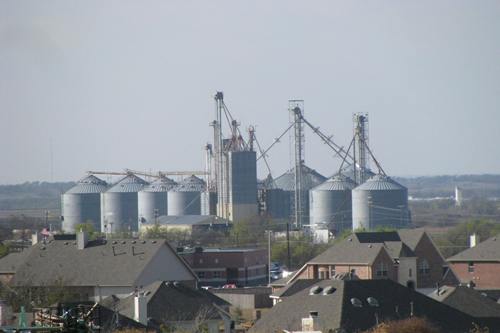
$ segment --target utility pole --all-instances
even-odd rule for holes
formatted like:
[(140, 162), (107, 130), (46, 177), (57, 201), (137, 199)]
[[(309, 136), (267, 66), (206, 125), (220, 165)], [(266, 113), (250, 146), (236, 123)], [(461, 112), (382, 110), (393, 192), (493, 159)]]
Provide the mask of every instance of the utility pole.
[(291, 265), (290, 245), (290, 224), (288, 220), (287, 223), (286, 233), (287, 249), (287, 267), (290, 272), (292, 270)]
[(271, 282), (271, 232), (272, 232), (271, 230), (267, 230), (268, 234), (268, 283), (270, 286)]

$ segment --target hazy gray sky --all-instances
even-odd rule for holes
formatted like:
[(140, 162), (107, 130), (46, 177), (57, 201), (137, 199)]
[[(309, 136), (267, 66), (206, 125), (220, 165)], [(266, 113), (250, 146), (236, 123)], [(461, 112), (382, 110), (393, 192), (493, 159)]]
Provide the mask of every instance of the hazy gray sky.
[[(266, 147), (288, 125), (287, 100), (294, 98), (305, 99), (305, 115), (341, 144), (347, 145), (352, 135), (352, 112), (370, 112), (370, 145), (387, 172), (393, 175), (500, 173), (500, 1), (330, 1), (101, 1), (40, 1), (0, 0), (0, 184), (51, 179), (50, 147), (52, 142), (54, 180), (76, 180), (88, 169), (119, 170), (126, 168), (145, 170), (203, 169), (203, 144), (213, 136), (208, 124), (214, 117), (213, 93), (224, 90), (226, 104), (244, 126), (256, 124), (258, 140)], [(340, 163), (310, 131), (306, 135), (306, 164), (327, 175), (333, 173)], [(269, 154), (274, 175), (279, 175), (290, 165), (286, 140)]]

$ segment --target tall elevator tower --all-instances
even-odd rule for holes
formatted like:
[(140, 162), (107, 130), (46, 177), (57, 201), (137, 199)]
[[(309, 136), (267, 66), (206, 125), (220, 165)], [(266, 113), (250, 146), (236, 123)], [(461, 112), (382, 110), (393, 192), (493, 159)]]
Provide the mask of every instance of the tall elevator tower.
[(369, 169), (369, 162), (367, 149), (368, 143), (368, 113), (355, 113), (353, 116), (354, 138), (354, 179), (357, 184), (362, 184), (367, 180), (368, 176), (367, 170)]
[[(256, 153), (253, 149), (254, 130), (249, 131), (249, 143), (245, 142), (239, 129), (240, 124), (232, 116), (224, 103), (222, 92), (217, 92), (215, 96), (216, 118), (212, 123), (214, 130), (214, 173), (217, 195), (217, 216), (233, 221), (238, 221), (250, 218), (258, 214), (257, 203), (257, 180)], [(226, 137), (223, 132), (223, 116), (227, 123), (228, 130)]]
[(305, 145), (304, 124), (303, 120), (304, 100), (289, 100), (289, 111), (294, 122), (294, 200), (295, 222), (295, 227), (299, 228), (302, 227), (304, 220), (304, 215), (306, 212), (305, 206), (307, 198), (305, 197), (303, 187), (303, 168), (305, 156), (305, 152), (304, 149)]

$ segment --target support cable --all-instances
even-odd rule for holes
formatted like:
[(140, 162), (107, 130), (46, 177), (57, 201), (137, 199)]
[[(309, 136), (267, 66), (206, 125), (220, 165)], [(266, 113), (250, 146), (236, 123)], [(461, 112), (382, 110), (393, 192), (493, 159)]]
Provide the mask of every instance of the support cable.
[[(326, 135), (321, 131), (320, 131), (319, 127), (315, 127), (306, 119), (301, 114), (301, 118), (313, 131), (313, 132), (317, 134), (324, 142), (326, 144), (339, 156), (342, 156), (341, 152), (342, 153), (346, 153), (346, 156), (350, 157), (352, 161), (353, 157), (349, 155), (345, 152), (344, 148), (338, 145), (334, 142)], [(347, 161), (346, 162), (349, 166), (353, 164)]]
[(272, 176), (272, 174), (270, 166), (267, 160), (265, 155), (262, 153), (262, 149), (260, 144), (255, 134), (254, 133), (254, 138), (260, 153), (264, 160), (265, 164), (270, 176), (272, 182), (271, 184), (272, 188), (275, 188), (275, 184), (274, 179)]
[(257, 161), (266, 156), (266, 155), (269, 151), (276, 143), (280, 142), (281, 138), (295, 125), (295, 122), (293, 122), (279, 137), (275, 139), (273, 143), (263, 152), (261, 152), (261, 154), (257, 159)]

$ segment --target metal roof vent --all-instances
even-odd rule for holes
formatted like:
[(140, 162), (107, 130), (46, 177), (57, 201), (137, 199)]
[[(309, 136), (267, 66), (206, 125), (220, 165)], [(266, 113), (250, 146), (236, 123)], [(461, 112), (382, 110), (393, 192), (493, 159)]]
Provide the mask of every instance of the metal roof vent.
[(352, 305), (355, 307), (359, 307), (360, 308), (362, 307), (362, 303), (361, 300), (360, 300), (357, 298), (351, 298), (351, 300), (350, 300)]
[(320, 294), (323, 290), (323, 288), (319, 286), (313, 286), (310, 290), (309, 295), (315, 295)]
[(378, 301), (378, 300), (373, 297), (368, 297), (367, 300), (368, 304), (372, 307), (379, 307), (380, 305)]
[(323, 295), (328, 295), (333, 294), (336, 290), (337, 289), (332, 286), (327, 286), (323, 291)]

